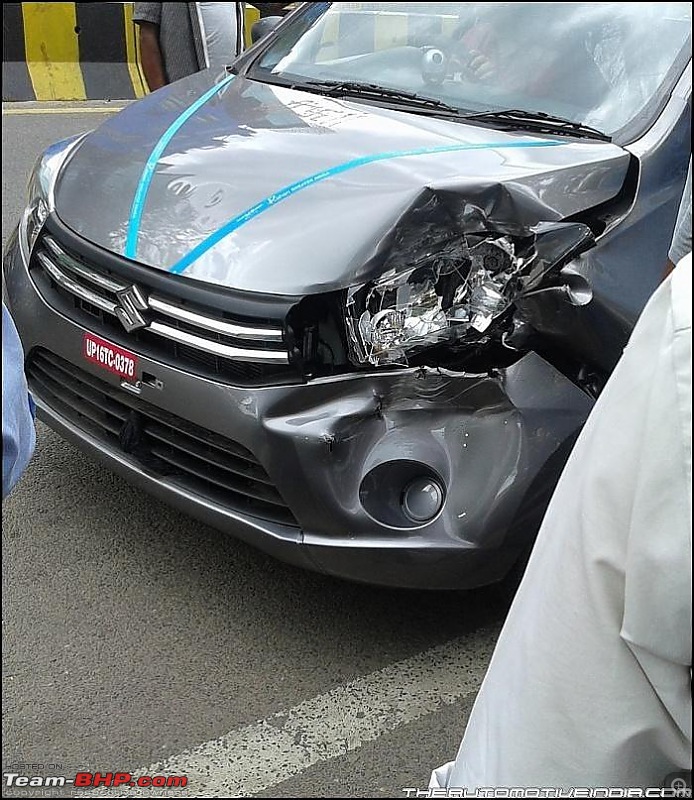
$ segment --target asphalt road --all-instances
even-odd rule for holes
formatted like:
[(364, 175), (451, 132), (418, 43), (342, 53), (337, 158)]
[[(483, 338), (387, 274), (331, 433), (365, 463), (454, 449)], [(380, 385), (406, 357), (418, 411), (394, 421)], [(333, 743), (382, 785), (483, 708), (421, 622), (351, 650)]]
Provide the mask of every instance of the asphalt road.
[[(12, 765), (45, 765), (21, 774), (69, 775), (79, 769), (103, 772), (145, 770), (151, 765), (193, 773), (196, 765), (211, 776), (207, 795), (200, 783), (189, 796), (214, 796), (212, 787), (236, 786), (239, 794), (273, 797), (403, 797), (403, 787), (425, 787), (432, 768), (453, 757), (506, 608), (502, 595), (495, 590), (453, 594), (397, 592), (347, 583), (288, 567), (223, 534), (181, 515), (116, 477), (39, 424), (36, 454), (22, 482), (3, 507), (3, 773)], [(26, 177), (39, 152), (51, 142), (100, 124), (106, 112), (35, 113), (46, 106), (6, 106), (3, 112), (3, 242), (23, 209)], [(296, 727), (296, 741), (285, 741), (277, 732), (288, 717)], [(3, 789), (3, 796), (26, 796), (27, 789)]]

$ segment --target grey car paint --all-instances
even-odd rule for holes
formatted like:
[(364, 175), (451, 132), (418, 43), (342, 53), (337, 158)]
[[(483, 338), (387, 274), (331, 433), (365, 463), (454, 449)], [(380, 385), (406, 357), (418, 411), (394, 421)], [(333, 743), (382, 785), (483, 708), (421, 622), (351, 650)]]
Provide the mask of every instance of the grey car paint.
[[(583, 422), (593, 404), (589, 396), (533, 352), (512, 367), (487, 375), (446, 373), (439, 370), (406, 369), (390, 373), (324, 379), (289, 387), (238, 388), (205, 382), (186, 372), (143, 358), (143, 368), (157, 376), (165, 390), (143, 384), (141, 398), (171, 413), (248, 447), (255, 453), (297, 517), (299, 529), (240, 514), (231, 504), (224, 507), (195, 496), (174, 482), (159, 479), (132, 456), (102, 444), (48, 405), (33, 386), (41, 419), (148, 491), (276, 556), (296, 564), (348, 578), (387, 585), (439, 589), (469, 587), (502, 579), (527, 542), (527, 527), (533, 525), (561, 464), (547, 461)], [(408, 458), (431, 465), (447, 482), (448, 494), (444, 514), (421, 529), (405, 530), (383, 526), (368, 515), (359, 501), (359, 484), (374, 465)], [(54, 312), (33, 288), (14, 241), (10, 241), (8, 288), (27, 352), (43, 347), (76, 364), (82, 364), (82, 327)]]
[[(563, 219), (612, 199), (622, 187), (630, 156), (617, 145), (515, 134), (320, 96), (236, 77), (176, 132), (160, 159), (147, 197), (138, 238), (137, 261), (166, 271), (224, 225), (282, 189), (330, 169), (330, 177), (272, 205), (203, 254), (185, 272), (185, 276), (246, 291), (295, 296), (345, 288), (372, 278), (369, 268), (394, 229), (425, 190), (461, 196), (499, 182), (536, 199), (551, 219)], [(123, 254), (134, 194), (150, 154), (177, 117), (221, 77), (207, 72), (172, 85), (121, 112), (84, 140), (55, 191), (61, 219), (80, 235), (109, 250)], [(466, 147), (471, 149), (373, 160), (377, 156), (423, 148)], [(345, 172), (333, 172), (357, 158), (367, 163)]]
[[(403, 242), (419, 242), (411, 223), (426, 199), (463, 215), (472, 204), (488, 223), (509, 231), (570, 219), (592, 228), (596, 245), (573, 260), (570, 268), (587, 279), (593, 302), (578, 307), (552, 291), (518, 304), (517, 315), (573, 360), (605, 374), (611, 368), (665, 261), (688, 155), (691, 72), (684, 75), (652, 129), (634, 143), (614, 144), (566, 139), (550, 146), (529, 146), (541, 138), (435, 119), (233, 78), (177, 131), (158, 161), (142, 212), (135, 260), (156, 270), (169, 271), (212, 233), (270, 198), (278, 197), (193, 262), (176, 281), (182, 298), (194, 283), (230, 287), (249, 297), (317, 295), (358, 285), (377, 275)], [(41, 416), (58, 430), (144, 488), (282, 558), (347, 578), (400, 586), (459, 589), (501, 579), (528, 542), (572, 440), (594, 403), (587, 383), (529, 347), (506, 365), (490, 359), (475, 369), (422, 366), (327, 376), (283, 386), (241, 387), (202, 378), (188, 369), (139, 353), (141, 366), (158, 381), (138, 387), (138, 399), (247, 447), (260, 461), (297, 520), (297, 527), (266, 521), (229, 504), (213, 503), (156, 474), (133, 455), (103, 443), (51, 405), (34, 385)], [(81, 237), (112, 253), (123, 254), (135, 196), (150, 154), (180, 114), (224, 76), (201, 73), (135, 104), (85, 138), (63, 171), (56, 190), (56, 215)], [(89, 326), (52, 307), (33, 279), (14, 236), (5, 260), (7, 294), (28, 354), (43, 347), (119, 391), (123, 382), (82, 359), (82, 336)], [(378, 467), (406, 462), (434, 472), (446, 488), (444, 511), (427, 525), (406, 528), (381, 523), (368, 513), (368, 478)], [(374, 156), (444, 147), (459, 148), (457, 152), (401, 155), (374, 160)], [(124, 333), (113, 339), (137, 352)], [(335, 168), (357, 160), (359, 165), (341, 172)], [(327, 170), (328, 178), (300, 183)]]

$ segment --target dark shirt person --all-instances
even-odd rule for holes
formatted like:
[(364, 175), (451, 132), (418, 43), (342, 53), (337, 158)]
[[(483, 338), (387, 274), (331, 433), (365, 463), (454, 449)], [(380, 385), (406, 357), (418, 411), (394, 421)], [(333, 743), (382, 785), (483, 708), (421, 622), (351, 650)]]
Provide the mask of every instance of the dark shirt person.
[(133, 21), (138, 25), (142, 66), (149, 88), (153, 91), (177, 80), (209, 67), (221, 68), (233, 62), (243, 49), (244, 13), (244, 3), (150, 3), (134, 3)]
[(260, 12), (261, 18), (272, 16), (284, 16), (292, 9), (289, 7), (296, 4), (278, 3), (252, 3)]

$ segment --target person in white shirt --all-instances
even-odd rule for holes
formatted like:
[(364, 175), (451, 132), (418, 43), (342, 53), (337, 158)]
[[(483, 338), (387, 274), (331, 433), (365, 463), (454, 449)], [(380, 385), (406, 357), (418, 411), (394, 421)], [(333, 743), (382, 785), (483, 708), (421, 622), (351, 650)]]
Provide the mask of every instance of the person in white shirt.
[(673, 238), (669, 252), (666, 266), (665, 275), (669, 274), (680, 260), (692, 251), (692, 160), (690, 155), (689, 164), (685, 187), (680, 205)]
[(213, 2), (199, 2), (197, 4), (204, 45), (207, 67), (221, 69), (232, 62), (241, 52), (243, 48), (243, 3)]
[(472, 711), (457, 757), (432, 773), (430, 788), (618, 788), (671, 786), (673, 791), (691, 785), (692, 719), (691, 378), (692, 261), (690, 252), (658, 288), (642, 313), (622, 357), (595, 406), (573, 450), (552, 499), (527, 568)]

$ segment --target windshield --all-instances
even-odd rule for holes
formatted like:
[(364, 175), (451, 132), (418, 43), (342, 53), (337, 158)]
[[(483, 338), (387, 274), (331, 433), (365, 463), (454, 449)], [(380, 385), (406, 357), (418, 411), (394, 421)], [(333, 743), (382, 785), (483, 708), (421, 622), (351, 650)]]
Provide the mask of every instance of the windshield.
[(248, 74), (254, 79), (305, 85), (317, 81), (346, 81), (373, 84), (437, 99), (465, 113), (511, 108), (553, 114), (613, 135), (638, 119), (643, 121), (666, 96), (691, 53), (691, 3), (521, 3), (318, 3), (309, 3), (278, 34), (276, 40), (253, 65)]

